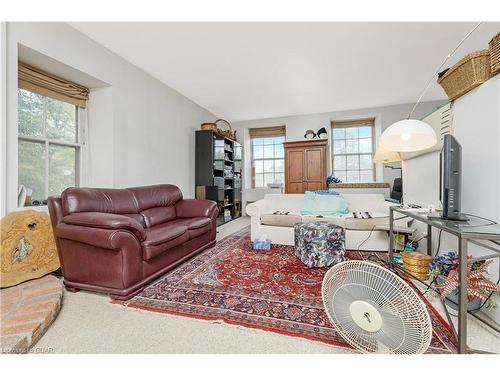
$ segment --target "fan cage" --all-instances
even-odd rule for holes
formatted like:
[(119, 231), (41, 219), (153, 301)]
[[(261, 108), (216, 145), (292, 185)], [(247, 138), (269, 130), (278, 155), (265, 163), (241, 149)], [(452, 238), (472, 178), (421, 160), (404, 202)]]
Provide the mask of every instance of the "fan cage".
[[(394, 273), (376, 263), (365, 261), (346, 261), (333, 266), (325, 275), (322, 286), (322, 296), (326, 312), (333, 326), (346, 341), (356, 349), (366, 353), (382, 353), (415, 354), (425, 352), (430, 344), (432, 336), (432, 326), (430, 316), (424, 303), (410, 285)], [(353, 320), (349, 311), (350, 304), (357, 300), (363, 300), (374, 306), (382, 316), (383, 324), (378, 332), (368, 332), (359, 327)]]

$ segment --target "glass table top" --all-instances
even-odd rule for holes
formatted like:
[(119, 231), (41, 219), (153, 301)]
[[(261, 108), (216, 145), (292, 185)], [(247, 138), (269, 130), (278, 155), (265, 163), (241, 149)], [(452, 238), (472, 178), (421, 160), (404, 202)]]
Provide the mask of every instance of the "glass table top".
[(408, 216), (415, 219), (463, 238), (480, 238), (500, 240), (500, 225), (494, 221), (476, 216), (467, 214), (463, 215), (469, 220), (465, 221), (457, 221), (442, 219), (439, 212), (435, 212), (431, 213), (419, 211), (415, 209), (396, 206), (392, 206), (391, 210)]

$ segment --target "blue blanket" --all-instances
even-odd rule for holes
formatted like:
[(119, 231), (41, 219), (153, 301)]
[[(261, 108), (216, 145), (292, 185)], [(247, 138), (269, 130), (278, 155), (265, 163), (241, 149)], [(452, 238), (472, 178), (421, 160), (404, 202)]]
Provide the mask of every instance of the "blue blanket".
[(340, 195), (322, 194), (317, 194), (314, 192), (305, 192), (304, 207), (300, 212), (303, 215), (311, 215), (334, 216), (340, 216), (344, 215), (348, 213), (348, 204), (346, 200)]

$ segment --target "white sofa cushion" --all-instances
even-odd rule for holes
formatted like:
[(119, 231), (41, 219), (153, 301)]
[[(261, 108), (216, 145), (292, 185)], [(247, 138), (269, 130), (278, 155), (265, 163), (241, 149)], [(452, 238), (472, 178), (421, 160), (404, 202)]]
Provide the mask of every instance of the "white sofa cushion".
[(325, 222), (337, 225), (342, 227), (345, 228), (345, 219), (344, 217), (336, 216), (324, 216), (320, 218), (316, 216), (312, 215), (303, 215), (302, 218), (302, 222)]
[[(280, 210), (299, 214), (301, 209), (304, 207), (304, 194), (266, 194), (264, 199), (253, 203), (246, 207), (247, 214), (251, 216), (260, 215)], [(382, 213), (388, 216), (388, 208), (390, 203), (386, 202), (382, 194), (345, 194), (341, 196), (348, 202), (349, 213), (362, 211), (363, 212), (368, 211), (373, 217), (374, 212), (378, 214)]]
[(345, 218), (345, 228), (351, 230), (360, 230), (369, 231), (373, 230), (375, 226), (382, 225), (387, 225), (389, 221), (388, 215), (381, 217), (374, 217), (366, 219), (360, 218)]
[(289, 227), (293, 227), (297, 223), (302, 222), (302, 215), (290, 213), (285, 215), (274, 214), (272, 213), (264, 213), (261, 217), (261, 224), (266, 225), (276, 226)]

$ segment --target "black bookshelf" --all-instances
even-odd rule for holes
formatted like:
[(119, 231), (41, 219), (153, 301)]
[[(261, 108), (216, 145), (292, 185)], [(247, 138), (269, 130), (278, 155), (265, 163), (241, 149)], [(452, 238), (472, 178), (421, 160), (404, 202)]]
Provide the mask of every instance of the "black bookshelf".
[(209, 199), (217, 202), (219, 209), (219, 216), (217, 219), (217, 225), (224, 224), (241, 216), (242, 198), (242, 146), (237, 142), (229, 138), (220, 136), (209, 130), (196, 131), (195, 156), (195, 173), (196, 197), (200, 199)]

